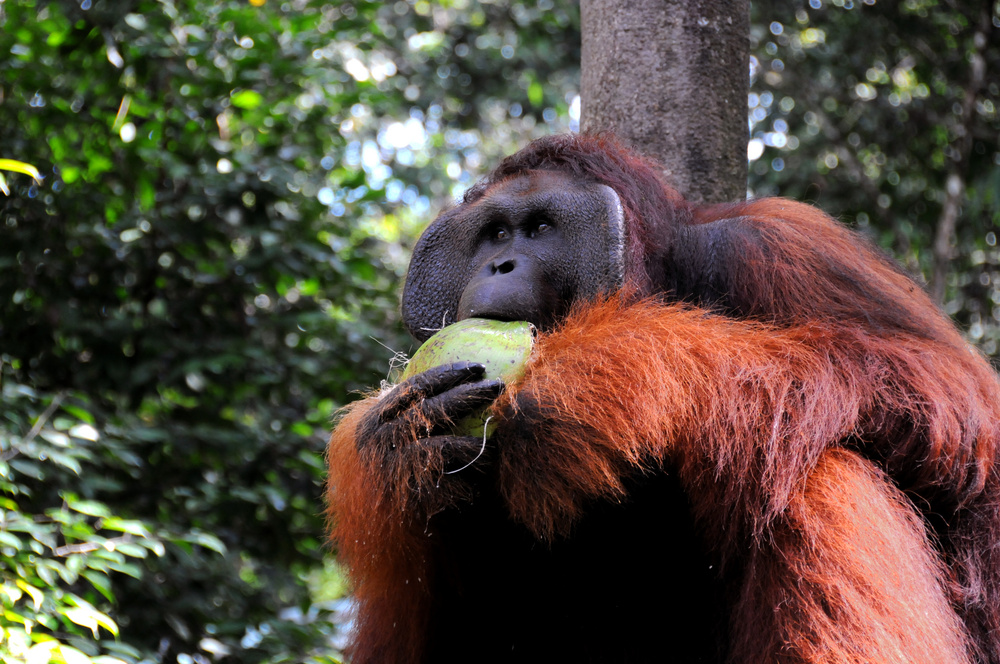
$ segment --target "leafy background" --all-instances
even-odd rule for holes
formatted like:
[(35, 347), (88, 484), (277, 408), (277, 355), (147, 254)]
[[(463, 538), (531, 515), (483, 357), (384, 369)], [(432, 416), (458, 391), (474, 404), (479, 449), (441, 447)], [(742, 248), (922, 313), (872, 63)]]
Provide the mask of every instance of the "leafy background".
[[(10, 194), (0, 198), (0, 656), (3, 662), (336, 662), (348, 619), (343, 580), (323, 537), (323, 448), (334, 410), (385, 378), (395, 353), (413, 348), (398, 326), (397, 293), (409, 249), (419, 229), (498, 159), (538, 135), (578, 128), (579, 12), (568, 0), (474, 2), (470, 0), (326, 3), (315, 0), (0, 0), (0, 157), (30, 162), (43, 172), (44, 181), (6, 172)], [(924, 275), (974, 344), (995, 357), (1000, 331), (998, 230), (1000, 185), (1000, 16), (996, 4), (927, 1), (775, 0), (753, 4), (750, 127), (751, 195), (782, 194), (816, 203), (872, 236), (916, 275)]]

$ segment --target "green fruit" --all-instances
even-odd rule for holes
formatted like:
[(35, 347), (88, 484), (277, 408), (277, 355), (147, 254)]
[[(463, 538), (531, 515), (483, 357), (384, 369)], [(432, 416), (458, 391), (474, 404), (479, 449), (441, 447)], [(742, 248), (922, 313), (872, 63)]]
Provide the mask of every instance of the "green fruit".
[[(405, 379), (437, 366), (464, 361), (476, 362), (485, 366), (484, 379), (499, 379), (509, 383), (523, 376), (532, 349), (534, 338), (533, 327), (530, 323), (521, 321), (508, 322), (475, 318), (469, 318), (445, 327), (430, 338), (420, 347), (409, 361), (400, 378)], [(480, 435), (492, 433), (493, 425), (485, 423), (486, 416), (485, 409), (482, 414), (472, 415), (455, 424), (455, 433), (459, 435)]]

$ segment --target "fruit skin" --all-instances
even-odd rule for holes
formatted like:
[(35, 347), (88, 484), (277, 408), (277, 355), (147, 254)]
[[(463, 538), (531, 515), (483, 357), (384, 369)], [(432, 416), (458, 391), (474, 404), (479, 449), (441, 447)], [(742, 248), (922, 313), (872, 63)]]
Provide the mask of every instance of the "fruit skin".
[[(476, 362), (485, 366), (484, 380), (500, 379), (507, 383), (513, 382), (523, 376), (534, 342), (534, 328), (530, 323), (522, 321), (501, 321), (477, 318), (468, 318), (448, 326), (433, 335), (411, 357), (401, 376), (403, 380), (434, 367), (455, 362), (468, 361)], [(486, 415), (485, 410), (482, 414), (472, 415), (456, 423), (454, 428), (456, 435), (490, 435), (494, 426), (485, 423)]]

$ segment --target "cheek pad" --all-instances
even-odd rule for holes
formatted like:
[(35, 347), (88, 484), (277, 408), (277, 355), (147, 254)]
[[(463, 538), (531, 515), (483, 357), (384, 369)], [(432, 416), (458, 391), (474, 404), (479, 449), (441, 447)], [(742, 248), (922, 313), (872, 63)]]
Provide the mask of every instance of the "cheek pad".
[(564, 275), (569, 284), (560, 284), (575, 294), (578, 299), (590, 299), (602, 293), (615, 291), (623, 285), (625, 236), (624, 217), (618, 195), (609, 186), (593, 183), (557, 182), (557, 186), (539, 186), (528, 176), (522, 176), (524, 183), (514, 182), (496, 194), (488, 192), (482, 200), (461, 205), (443, 214), (428, 226), (415, 245), (402, 296), (402, 313), (404, 325), (417, 340), (424, 341), (436, 331), (455, 321), (460, 297), (476, 268), (472, 263), (477, 240), (486, 225), (506, 211), (512, 214), (543, 213), (555, 224), (565, 241), (568, 255), (555, 266), (555, 272)]

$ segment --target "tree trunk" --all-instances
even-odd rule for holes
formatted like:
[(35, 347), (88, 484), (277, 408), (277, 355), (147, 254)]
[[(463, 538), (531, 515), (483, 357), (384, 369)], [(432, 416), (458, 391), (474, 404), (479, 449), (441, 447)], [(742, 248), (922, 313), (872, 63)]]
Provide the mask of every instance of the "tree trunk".
[(708, 203), (745, 199), (747, 174), (747, 96), (749, 84), (749, 0), (582, 0), (582, 127), (584, 131), (612, 130), (633, 147), (663, 162), (667, 179), (689, 200)]

